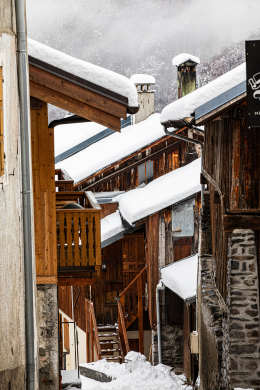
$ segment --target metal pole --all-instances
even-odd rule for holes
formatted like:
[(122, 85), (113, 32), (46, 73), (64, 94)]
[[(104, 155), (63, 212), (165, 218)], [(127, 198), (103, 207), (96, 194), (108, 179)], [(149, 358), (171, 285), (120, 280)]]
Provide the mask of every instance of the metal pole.
[(160, 312), (159, 290), (163, 290), (165, 289), (165, 285), (160, 281), (156, 288), (156, 304), (157, 322), (157, 330), (158, 348), (158, 360), (159, 364), (162, 364), (162, 357), (161, 340), (161, 329)]
[(32, 217), (31, 210), (31, 203), (30, 174), (31, 170), (29, 152), (30, 154), (30, 135), (28, 105), (29, 100), (28, 87), (29, 83), (27, 73), (26, 35), (25, 22), (25, 9), (23, 0), (15, 0), (16, 19), (17, 31), (17, 45), (18, 67), (18, 79), (20, 103), (20, 120), (21, 154), (22, 184), (23, 220), (24, 261), (25, 283), (25, 315), (26, 349), (26, 386), (27, 390), (34, 390), (35, 386), (34, 342), (34, 317), (33, 294), (33, 277), (32, 264), (33, 260), (32, 251), (32, 239), (33, 241), (31, 221)]

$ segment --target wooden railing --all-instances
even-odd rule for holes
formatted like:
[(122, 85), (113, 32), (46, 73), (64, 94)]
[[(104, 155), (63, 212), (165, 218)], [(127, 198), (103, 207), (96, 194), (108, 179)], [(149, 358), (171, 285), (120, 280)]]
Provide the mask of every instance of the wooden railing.
[(57, 228), (57, 247), (58, 267), (63, 270), (73, 267), (101, 267), (101, 239), (100, 220), (101, 210), (100, 206), (96, 203), (92, 193), (88, 192), (73, 192), (60, 192), (56, 193), (56, 207), (59, 207), (67, 203), (78, 203), (82, 205), (83, 209), (68, 209), (56, 208)]
[(144, 282), (144, 275), (146, 271), (146, 266), (141, 271), (125, 289), (119, 296), (119, 298), (117, 302), (118, 306), (118, 315), (119, 331), (123, 346), (124, 355), (126, 355), (130, 350), (126, 331), (128, 327), (132, 324), (135, 319), (138, 318), (139, 338), (139, 352), (144, 353), (143, 323), (143, 304)]
[(92, 362), (94, 362), (94, 346), (95, 348), (97, 360), (101, 360), (101, 349), (98, 332), (94, 309), (93, 305), (89, 300), (85, 299), (85, 303), (86, 323), (86, 355), (87, 363)]
[(59, 188), (58, 189), (58, 191), (73, 191), (74, 183), (74, 181), (64, 169), (55, 169), (55, 176), (57, 176), (57, 180), (55, 180), (55, 187)]

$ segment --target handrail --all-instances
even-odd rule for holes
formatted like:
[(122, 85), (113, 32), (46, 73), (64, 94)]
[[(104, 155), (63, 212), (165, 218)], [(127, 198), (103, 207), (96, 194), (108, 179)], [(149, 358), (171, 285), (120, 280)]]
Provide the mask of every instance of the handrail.
[(139, 278), (144, 272), (147, 268), (147, 266), (145, 266), (140, 272), (133, 280), (125, 289), (119, 296), (119, 298), (124, 295), (125, 295), (125, 294), (128, 290), (128, 289), (132, 287), (132, 286)]
[(131, 351), (130, 350), (127, 334), (125, 325), (125, 321), (123, 313), (122, 306), (120, 300), (117, 301), (118, 306), (118, 310), (119, 316), (118, 321), (122, 328), (122, 334), (124, 339), (124, 343), (126, 348), (126, 354)]
[[(99, 339), (97, 326), (93, 303), (89, 301), (89, 300), (85, 298), (86, 306), (85, 304), (86, 312), (86, 348), (87, 361), (88, 363), (89, 350), (88, 330), (88, 322), (87, 324), (88, 318), (87, 319), (88, 305), (89, 307), (89, 312), (91, 316), (90, 327), (89, 332), (90, 330), (91, 340), (91, 344), (93, 343), (93, 335), (94, 333), (94, 343), (97, 356), (97, 359), (100, 360), (101, 358), (101, 348)], [(92, 352), (93, 346), (93, 345), (90, 345)], [(93, 333), (93, 328), (94, 328), (94, 332)]]

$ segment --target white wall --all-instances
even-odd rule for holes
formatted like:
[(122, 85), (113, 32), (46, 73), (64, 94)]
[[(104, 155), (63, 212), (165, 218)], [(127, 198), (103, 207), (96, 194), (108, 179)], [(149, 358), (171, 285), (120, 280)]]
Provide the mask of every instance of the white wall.
[[(0, 305), (0, 376), (1, 388), (23, 388), (24, 384), (25, 370), (25, 318), (24, 295), (24, 273), (23, 240), (21, 184), (21, 154), (20, 150), (19, 105), (16, 52), (16, 35), (14, 2), (10, 0), (0, 0), (0, 64), (3, 68), (3, 88), (4, 145), (5, 161), (4, 176), (0, 177), (0, 292), (1, 296)], [(37, 377), (35, 389), (38, 388)]]

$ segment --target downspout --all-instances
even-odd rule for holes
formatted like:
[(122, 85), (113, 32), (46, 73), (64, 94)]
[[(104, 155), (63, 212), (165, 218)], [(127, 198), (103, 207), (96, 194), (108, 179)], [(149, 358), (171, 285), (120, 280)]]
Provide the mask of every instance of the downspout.
[(158, 347), (158, 360), (159, 364), (162, 364), (162, 356), (161, 339), (161, 330), (160, 311), (160, 304), (159, 295), (159, 291), (165, 290), (165, 286), (162, 281), (161, 279), (156, 288), (156, 304), (157, 322), (157, 329)]
[[(173, 132), (168, 131), (165, 125), (163, 125), (163, 129), (165, 134), (178, 139), (183, 140), (187, 142), (192, 142), (190, 143), (196, 144), (201, 146), (201, 168), (204, 166), (203, 165), (203, 149), (204, 143), (198, 140), (195, 140), (182, 135), (176, 134)], [(204, 194), (204, 184), (201, 184), (201, 210), (203, 206)], [(196, 128), (192, 126), (191, 128), (196, 129)], [(201, 174), (202, 172), (202, 168), (201, 170)]]
[(29, 154), (30, 152), (30, 135), (28, 107), (29, 96), (28, 95), (28, 87), (29, 83), (27, 73), (26, 33), (25, 24), (25, 9), (23, 0), (15, 0), (16, 21), (17, 31), (17, 46), (18, 68), (18, 80), (20, 104), (20, 126), (21, 148), (22, 191), (23, 215), (23, 233), (24, 255), (25, 289), (25, 321), (26, 343), (26, 390), (34, 390), (35, 386), (34, 342), (34, 317), (33, 294), (33, 276), (32, 233), (31, 218), (32, 220), (31, 207), (31, 203), (30, 174), (31, 170)]
[[(163, 125), (163, 129), (165, 133), (165, 134), (169, 135), (178, 139), (184, 140), (184, 141), (193, 143), (201, 146), (201, 173), (202, 175), (203, 159), (203, 149), (204, 143), (198, 140), (195, 140), (182, 135), (176, 134), (173, 132), (168, 131), (165, 125)], [(203, 209), (204, 193), (204, 184), (201, 184), (201, 213)], [(197, 300), (198, 295), (196, 292), (196, 330), (198, 330), (198, 316), (197, 312), (198, 304)], [(199, 275), (199, 260), (198, 262), (197, 275)], [(195, 125), (190, 128), (196, 129)]]

